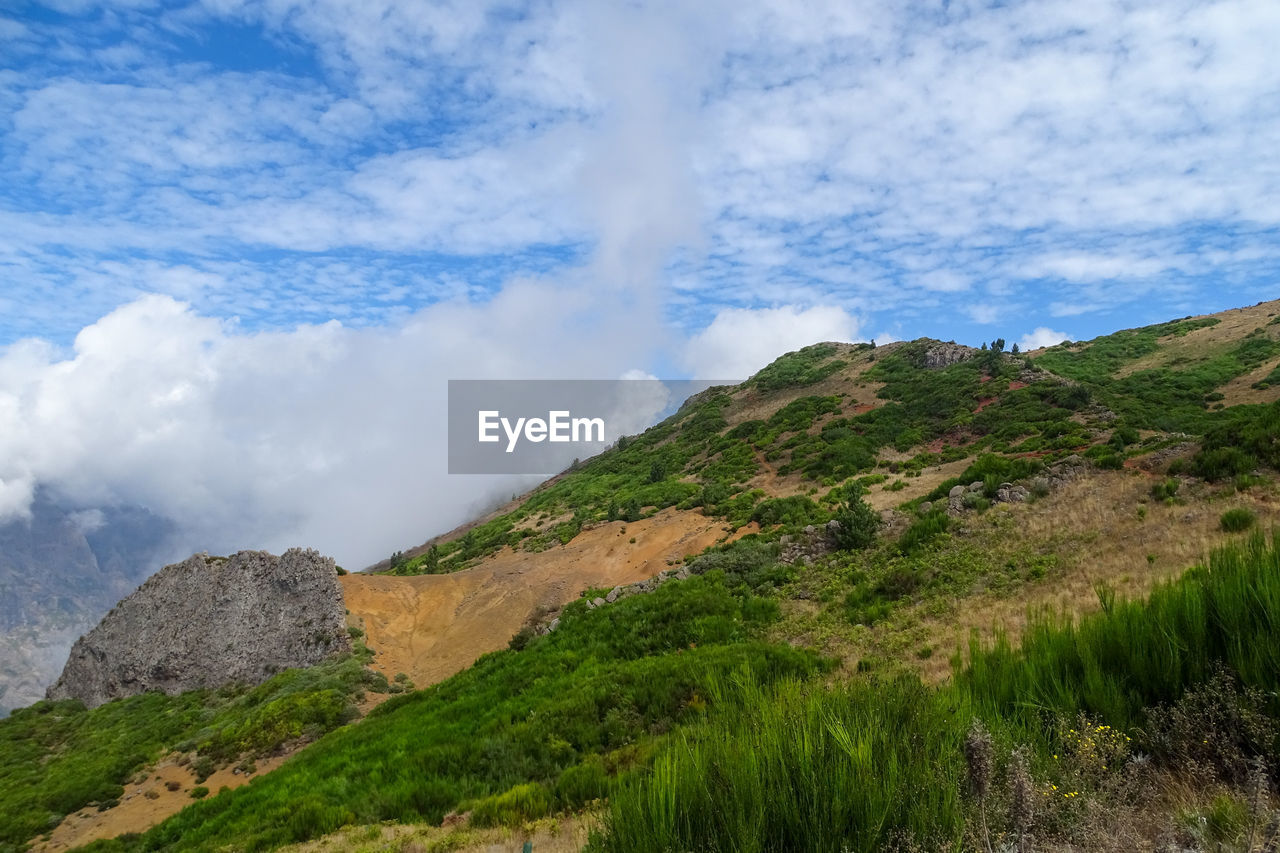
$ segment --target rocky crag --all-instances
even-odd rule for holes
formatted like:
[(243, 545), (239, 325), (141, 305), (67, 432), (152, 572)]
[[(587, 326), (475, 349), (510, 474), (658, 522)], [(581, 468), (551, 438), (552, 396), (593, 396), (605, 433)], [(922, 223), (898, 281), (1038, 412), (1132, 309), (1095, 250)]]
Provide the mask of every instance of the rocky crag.
[(284, 668), (309, 666), (350, 647), (334, 561), (311, 550), (291, 549), (279, 557), (260, 551), (243, 551), (226, 558), (197, 554), (180, 563), (165, 567), (112, 609), (99, 625), (75, 643), (61, 676), (47, 693), (49, 699), (76, 698), (91, 708), (115, 698), (156, 690), (171, 694), (232, 683), (257, 684)]

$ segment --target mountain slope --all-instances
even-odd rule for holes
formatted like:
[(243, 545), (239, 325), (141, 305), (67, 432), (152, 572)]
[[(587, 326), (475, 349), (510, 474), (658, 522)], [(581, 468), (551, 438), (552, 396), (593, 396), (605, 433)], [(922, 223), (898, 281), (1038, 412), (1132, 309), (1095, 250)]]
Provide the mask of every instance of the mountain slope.
[[(927, 339), (884, 346), (821, 344), (782, 357), (741, 386), (705, 391), (668, 420), (550, 481), (494, 515), (390, 561), (385, 573), (341, 579), (351, 620), (363, 625), (384, 674), (410, 673), (420, 689), (383, 704), (360, 723), (329, 734), (253, 784), (197, 803), (143, 836), (100, 845), (110, 850), (267, 848), (381, 820), (438, 823), (450, 812), (469, 812), (472, 825), (514, 825), (611, 797), (612, 849), (713, 849), (725, 842), (683, 809), (685, 780), (701, 777), (718, 812), (762, 816), (758, 831), (737, 829), (771, 849), (820, 849), (835, 836), (877, 850), (893, 826), (927, 847), (980, 846), (977, 803), (962, 786), (967, 722), (979, 714), (994, 733), (992, 765), (1002, 785), (1022, 771), (1009, 748), (1023, 744), (1033, 785), (1077, 791), (1092, 811), (1072, 812), (1073, 803), (1038, 811), (1037, 833), (1076, 846), (1093, 813), (1154, 837), (1182, 813), (1207, 814), (1217, 795), (1243, 803), (1243, 783), (1223, 768), (1208, 786), (1177, 776), (1180, 745), (1147, 738), (1139, 728), (1167, 701), (1190, 721), (1206, 689), (1264, 730), (1280, 709), (1257, 705), (1248, 690), (1274, 688), (1251, 654), (1280, 656), (1264, 610), (1240, 602), (1269, 601), (1274, 548), (1241, 540), (1241, 532), (1280, 524), (1276, 469), (1280, 384), (1265, 381), (1280, 365), (1280, 302), (1193, 319), (1018, 356)], [(1075, 630), (1027, 613), (1043, 607), (1097, 615), (1089, 631), (1165, 637), (1173, 600), (1200, 601), (1221, 595), (1220, 638), (1246, 631), (1251, 643), (1229, 651), (1217, 640), (1178, 649), (1196, 666), (1144, 677), (1142, 690), (1118, 695), (1126, 671), (1102, 668)], [(1079, 710), (1157, 756), (1149, 780), (1162, 798), (1122, 807), (1112, 770), (1085, 764), (1069, 735)], [(1223, 544), (1222, 572), (1194, 573), (1150, 615), (1096, 596), (1100, 584), (1137, 596), (1202, 561)], [(968, 651), (972, 666), (938, 689), (922, 686), (953, 673), (949, 659), (975, 627), (991, 638), (996, 624), (1014, 641), (1026, 631), (1040, 650), (1023, 658), (1004, 645)], [(740, 758), (767, 755), (777, 797), (749, 802), (751, 786), (689, 767), (741, 772)], [(574, 586), (624, 584), (683, 561), (682, 577), (631, 588), (601, 607)], [(820, 788), (791, 788), (808, 747), (842, 770)], [(990, 828), (1011, 843), (1021, 831), (993, 793)], [(1057, 693), (1042, 697), (1027, 674), (1051, 659)], [(1256, 737), (1232, 745), (1239, 755), (1280, 759)], [(1215, 742), (1204, 766), (1235, 767), (1224, 743)], [(1249, 405), (1230, 405), (1226, 393), (1253, 376)], [(1227, 689), (1210, 674), (1223, 661), (1239, 673)], [(1178, 611), (1183, 635), (1197, 625), (1193, 608)], [(825, 810), (808, 816), (785, 810), (800, 801)], [(885, 779), (845, 791), (838, 779)], [(1034, 698), (1046, 715), (1032, 719), (1021, 710)], [(673, 802), (663, 818), (645, 809)], [(1247, 581), (1259, 597), (1235, 596)], [(829, 809), (833, 790), (848, 808)], [(807, 732), (801, 743), (778, 733)]]

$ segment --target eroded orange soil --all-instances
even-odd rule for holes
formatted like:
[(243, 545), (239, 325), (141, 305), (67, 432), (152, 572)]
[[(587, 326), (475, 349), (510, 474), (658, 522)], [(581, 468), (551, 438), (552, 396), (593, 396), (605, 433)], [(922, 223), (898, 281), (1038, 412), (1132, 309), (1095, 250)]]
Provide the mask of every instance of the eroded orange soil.
[(340, 579), (350, 617), (365, 630), (367, 644), (375, 653), (374, 666), (390, 678), (405, 672), (418, 688), (436, 683), (466, 668), (484, 653), (504, 648), (537, 607), (557, 608), (576, 599), (584, 589), (631, 583), (651, 577), (688, 554), (697, 553), (728, 535), (723, 521), (671, 508), (644, 520), (628, 523), (612, 521), (584, 531), (567, 544), (534, 554), (506, 548), (474, 568), (447, 574), (404, 577), (352, 573)]

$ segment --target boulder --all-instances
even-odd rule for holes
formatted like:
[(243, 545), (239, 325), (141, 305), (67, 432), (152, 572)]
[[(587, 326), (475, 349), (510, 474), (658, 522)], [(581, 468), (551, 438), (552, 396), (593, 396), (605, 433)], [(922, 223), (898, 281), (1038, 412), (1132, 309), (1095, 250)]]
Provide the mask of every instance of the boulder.
[(309, 549), (291, 549), (278, 557), (263, 551), (242, 551), (225, 558), (199, 554), (160, 570), (119, 603), (95, 628), (76, 642), (59, 679), (47, 691), (48, 699), (78, 699), (91, 708), (113, 699), (153, 691), (173, 694), (196, 689), (221, 687), (232, 683), (257, 685), (283, 669), (310, 666), (351, 648), (345, 620), (345, 611), (334, 560)]

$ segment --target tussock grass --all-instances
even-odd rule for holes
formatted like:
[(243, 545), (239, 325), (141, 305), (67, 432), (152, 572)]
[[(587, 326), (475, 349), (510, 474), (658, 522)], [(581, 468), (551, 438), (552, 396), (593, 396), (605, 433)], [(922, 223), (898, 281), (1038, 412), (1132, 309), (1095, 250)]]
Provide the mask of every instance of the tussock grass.
[(1280, 668), (1280, 543), (1258, 535), (1215, 552), (1207, 564), (1153, 590), (1145, 601), (1120, 600), (1103, 591), (1103, 610), (1076, 620), (1045, 615), (1032, 622), (1017, 649), (1003, 638), (988, 646), (977, 644), (949, 684), (929, 689), (908, 678), (859, 682), (828, 691), (786, 682), (777, 691), (757, 691), (748, 706), (727, 711), (667, 749), (652, 771), (618, 790), (612, 800), (608, 834), (596, 848), (609, 851), (724, 850), (743, 851), (878, 850), (907, 836), (930, 849), (960, 849), (974, 803), (962, 797), (964, 737), (975, 714), (1005, 739), (1028, 744), (1040, 757), (1072, 747), (1057, 723), (1083, 715), (1094, 722), (1090, 737), (1115, 730), (1138, 732), (1150, 708), (1174, 703), (1225, 667), (1246, 689), (1271, 697), (1273, 715)]

